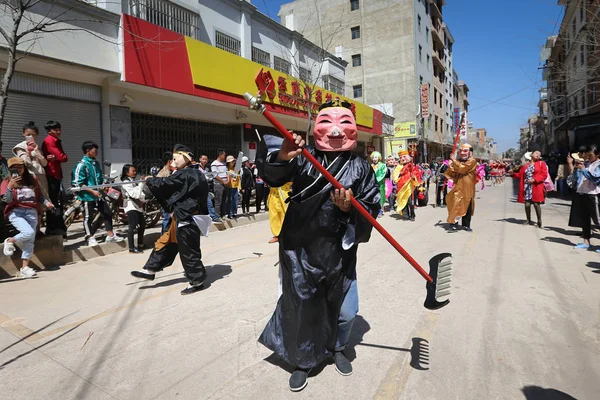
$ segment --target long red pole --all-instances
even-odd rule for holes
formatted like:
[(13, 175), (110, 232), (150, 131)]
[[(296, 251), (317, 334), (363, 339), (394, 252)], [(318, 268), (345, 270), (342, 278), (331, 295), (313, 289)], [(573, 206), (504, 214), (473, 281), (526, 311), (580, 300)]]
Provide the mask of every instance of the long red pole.
[[(433, 280), (429, 275), (407, 251), (387, 232), (355, 198), (351, 196), (351, 204), (364, 218), (368, 220), (381, 235), (394, 247), (419, 274), (432, 284)], [(337, 189), (345, 189), (321, 164), (306, 148), (303, 148), (302, 153), (305, 158)], [(265, 108), (262, 112), (266, 119), (287, 139), (293, 142), (293, 135)]]

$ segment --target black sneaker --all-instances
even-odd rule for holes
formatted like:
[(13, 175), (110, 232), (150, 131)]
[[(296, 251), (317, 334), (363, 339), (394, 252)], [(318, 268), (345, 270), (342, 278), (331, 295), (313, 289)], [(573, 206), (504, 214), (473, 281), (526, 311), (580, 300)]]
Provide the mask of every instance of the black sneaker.
[(292, 374), (289, 380), (289, 384), (290, 390), (294, 392), (298, 392), (302, 390), (306, 387), (308, 383), (307, 379), (310, 372), (310, 370), (300, 369), (296, 369)]
[(472, 232), (473, 230), (469, 227), (463, 227), (464, 230), (468, 232)]
[(134, 271), (131, 271), (131, 275), (137, 278), (140, 278), (148, 280), (153, 281), (155, 277), (155, 273), (144, 269), (140, 270)]
[(129, 250), (130, 253), (134, 253), (139, 254), (137, 253), (142, 253), (142, 251), (135, 247), (131, 248)]
[(350, 362), (346, 356), (344, 355), (342, 351), (336, 351), (333, 356), (335, 365), (335, 368), (337, 372), (344, 376), (348, 376), (352, 374), (353, 370)]
[(204, 289), (204, 285), (202, 281), (201, 283), (195, 284), (189, 284), (189, 286), (185, 289), (180, 292), (182, 294), (180, 295), (185, 295), (192, 294), (201, 290)]

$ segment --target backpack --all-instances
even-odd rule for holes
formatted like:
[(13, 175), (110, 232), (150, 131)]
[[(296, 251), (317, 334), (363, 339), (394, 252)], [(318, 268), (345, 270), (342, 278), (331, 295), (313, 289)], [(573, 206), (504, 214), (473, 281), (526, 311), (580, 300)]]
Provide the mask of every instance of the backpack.
[(544, 182), (544, 188), (545, 192), (555, 191), (555, 188), (549, 173), (548, 173), (546, 178)]

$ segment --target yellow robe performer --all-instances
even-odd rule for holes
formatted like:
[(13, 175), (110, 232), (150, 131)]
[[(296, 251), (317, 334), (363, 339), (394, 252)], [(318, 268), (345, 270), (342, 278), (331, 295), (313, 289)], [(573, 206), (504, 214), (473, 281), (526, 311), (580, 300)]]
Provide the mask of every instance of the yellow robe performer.
[(409, 156), (407, 151), (400, 151), (399, 153), (401, 164), (394, 169), (392, 176), (393, 181), (396, 182), (397, 187), (396, 202), (396, 211), (402, 215), (402, 211), (406, 206), (411, 198), (414, 188), (419, 185), (419, 180), (415, 173), (415, 167), (412, 163), (412, 158)]
[(448, 213), (448, 217), (447, 222), (454, 225), (461, 217), (474, 215), (475, 207), (475, 193), (477, 160), (469, 155), (467, 159), (462, 161), (458, 160), (451, 161), (445, 175), (448, 179), (452, 179), (454, 183), (452, 190), (448, 194), (446, 198)]
[(283, 223), (287, 209), (287, 203), (284, 201), (288, 198), (288, 194), (291, 190), (292, 183), (289, 182), (278, 188), (271, 187), (268, 200), (270, 226), (272, 233), (275, 238), (279, 236)]

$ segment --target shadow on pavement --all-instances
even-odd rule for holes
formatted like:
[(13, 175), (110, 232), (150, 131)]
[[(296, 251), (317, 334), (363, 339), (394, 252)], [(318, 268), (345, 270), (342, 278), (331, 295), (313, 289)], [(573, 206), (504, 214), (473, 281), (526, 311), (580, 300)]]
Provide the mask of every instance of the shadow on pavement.
[[(455, 233), (463, 229), (453, 229), (453, 224), (448, 223), (441, 220), (434, 225), (434, 227), (439, 227), (443, 229), (448, 233)], [(458, 225), (457, 228), (460, 228)]]
[(577, 400), (577, 399), (561, 391), (554, 389), (548, 389), (537, 386), (526, 386), (521, 389), (526, 399), (527, 400)]
[(572, 247), (576, 245), (576, 243), (574, 243), (568, 240), (563, 238), (549, 237), (544, 237), (546, 238), (542, 238), (541, 240), (553, 243), (557, 243), (565, 245), (572, 246)]
[(587, 263), (586, 266), (593, 269), (597, 269), (591, 272), (594, 272), (592, 273), (600, 274), (600, 262), (593, 262), (591, 261)]
[[(204, 290), (208, 289), (211, 285), (213, 283), (218, 280), (223, 278), (228, 275), (232, 272), (232, 267), (229, 265), (216, 264), (218, 265), (208, 266), (206, 268), (206, 273), (207, 277), (204, 283)], [(181, 277), (160, 282), (153, 285), (140, 286), (139, 288), (140, 290), (157, 288), (164, 287), (187, 282), (187, 278), (183, 276)]]
[[(55, 341), (68, 334), (76, 329), (80, 326), (87, 322), (87, 320), (85, 320), (61, 334), (50, 340), (36, 347), (34, 347), (27, 351), (16, 356), (0, 365), (0, 370), (4, 369), (8, 365), (26, 356)], [(19, 341), (25, 340), (24, 338)], [(65, 318), (64, 316), (60, 319)], [(60, 320), (55, 321), (55, 322), (59, 321)], [(45, 327), (41, 329), (45, 329)], [(14, 345), (8, 347), (12, 347)]]
[[(363, 336), (370, 330), (370, 325), (362, 316), (357, 315), (354, 322), (349, 340), (348, 345), (344, 352), (349, 361), (353, 362), (356, 358), (355, 346), (361, 346), (394, 351), (407, 352), (411, 354), (410, 366), (415, 369), (423, 371), (429, 370), (429, 342), (422, 338), (416, 337), (412, 338), (412, 345), (410, 349), (369, 343), (363, 343)], [(288, 364), (280, 358), (274, 353), (264, 359), (271, 364), (279, 367), (291, 374), (294, 372), (294, 367)], [(311, 370), (309, 376), (315, 376), (319, 374), (329, 365), (333, 365), (333, 359), (330, 358)]]
[(505, 218), (497, 220), (494, 221), (501, 222), (506, 222), (514, 224), (523, 225), (525, 225), (527, 221), (524, 219), (511, 218)]
[(557, 232), (557, 233), (569, 236), (577, 236), (581, 235), (581, 231), (572, 230), (568, 230), (563, 228), (557, 227), (545, 226), (547, 227), (544, 227), (545, 230)]
[(30, 278), (18, 278), (4, 279), (0, 279), (0, 283), (4, 283), (13, 282), (30, 279), (37, 279), (39, 278), (37, 275)]
[[(34, 331), (8, 346), (0, 350), (0, 354), (1, 353), (24, 341), (30, 337), (31, 337), (43, 331), (49, 327), (66, 318), (78, 312), (79, 311), (74, 311), (74, 312), (67, 314), (60, 318), (50, 323), (35, 331)], [(29, 279), (27, 278), (22, 278), (25, 279)], [(3, 364), (4, 365), (7, 363)]]

